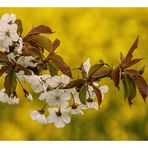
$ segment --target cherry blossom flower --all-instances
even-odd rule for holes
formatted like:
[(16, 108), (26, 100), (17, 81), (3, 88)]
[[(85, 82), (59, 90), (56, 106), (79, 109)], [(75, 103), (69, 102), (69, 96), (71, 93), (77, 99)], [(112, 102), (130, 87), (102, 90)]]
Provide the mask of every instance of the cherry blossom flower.
[(69, 108), (71, 113), (71, 114), (75, 115), (80, 114), (84, 115), (83, 111), (81, 110), (83, 109), (87, 109), (87, 107), (85, 105), (81, 104), (79, 105), (73, 105)]
[(23, 89), (23, 90), (25, 94), (26, 99), (29, 101), (33, 101), (33, 98), (31, 94), (25, 89)]
[(83, 64), (84, 71), (85, 71), (88, 76), (88, 73), (90, 69), (90, 59), (88, 58)]
[(25, 67), (36, 67), (37, 65), (38, 64), (33, 61), (35, 60), (34, 57), (30, 56), (25, 56), (27, 57), (24, 56), (22, 56), (18, 58), (17, 63), (18, 64), (19, 64)]
[(23, 45), (23, 41), (22, 38), (19, 38), (18, 42), (15, 48), (15, 52), (16, 50), (18, 54), (22, 54)]
[(3, 90), (0, 90), (0, 101), (4, 103), (7, 103), (9, 99), (8, 95), (5, 93), (5, 89), (1, 89)]
[(0, 44), (0, 48), (5, 48), (7, 49), (6, 52), (9, 52), (9, 46), (12, 46), (13, 42), (14, 40), (14, 42), (18, 41), (19, 37), (17, 33), (17, 28), (18, 28), (16, 24), (12, 24), (10, 25), (5, 22), (1, 21), (0, 22), (0, 42), (1, 40)]
[(14, 23), (16, 19), (16, 15), (12, 13), (13, 14), (9, 14), (7, 13), (3, 15), (1, 19), (3, 21), (7, 23)]
[(97, 103), (92, 99), (88, 99), (86, 102), (87, 107), (90, 109), (94, 109), (98, 110), (98, 106), (99, 108), (98, 104), (99, 103)]
[(48, 110), (50, 114), (47, 118), (47, 123), (54, 123), (54, 125), (58, 128), (62, 128), (66, 125), (64, 124), (69, 124), (71, 120), (70, 116), (69, 115), (69, 110), (67, 109), (61, 108), (59, 111), (59, 108), (49, 108)]
[(62, 76), (54, 76), (48, 79), (47, 79), (45, 84), (51, 86), (53, 88), (58, 88), (56, 87), (60, 88), (65, 87), (68, 83), (69, 85), (70, 79), (69, 77), (65, 75), (60, 75)]
[(4, 103), (13, 104), (19, 104), (19, 99), (16, 95), (12, 94), (11, 94), (10, 98), (7, 94), (6, 92), (5, 94), (5, 89), (2, 89), (0, 92), (0, 101)]
[(19, 104), (19, 99), (16, 95), (12, 94), (9, 99), (8, 102), (8, 104)]
[(47, 120), (44, 114), (43, 114), (36, 110), (30, 112), (30, 117), (31, 115), (32, 120), (36, 120), (38, 122), (42, 124), (47, 124)]
[(32, 88), (35, 93), (39, 93), (43, 91), (46, 91), (46, 88), (43, 82), (39, 76), (35, 75), (31, 75), (27, 76), (26, 75), (24, 76), (26, 81), (30, 84)]
[(22, 80), (24, 80), (26, 78), (24, 77), (25, 75), (24, 71), (20, 70), (20, 71), (16, 73), (17, 79)]
[[(46, 94), (45, 92), (45, 96), (44, 96), (48, 105), (53, 106), (57, 106), (65, 108), (68, 106), (68, 101), (70, 98), (70, 94), (64, 91), (64, 90), (59, 89), (55, 89), (50, 91), (49, 90)], [(43, 99), (43, 96), (42, 97)]]

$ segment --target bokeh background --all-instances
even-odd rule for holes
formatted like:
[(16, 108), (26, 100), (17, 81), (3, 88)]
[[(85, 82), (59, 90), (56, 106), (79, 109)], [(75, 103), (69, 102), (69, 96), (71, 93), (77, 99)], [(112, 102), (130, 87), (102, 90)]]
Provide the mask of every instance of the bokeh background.
[[(0, 8), (0, 17), (4, 13), (15, 13), (18, 18), (22, 20), (25, 34), (30, 30), (32, 26), (43, 24), (50, 26), (56, 33), (48, 37), (52, 40), (56, 38), (61, 39), (61, 45), (57, 52), (62, 55), (67, 63), (72, 67), (76, 67), (90, 56), (91, 63), (96, 63), (100, 58), (112, 65), (116, 65), (120, 62), (119, 58), (120, 50), (125, 55), (132, 44), (138, 35), (140, 36), (139, 49), (133, 54), (138, 57), (144, 57), (144, 60), (137, 65), (136, 68), (140, 68), (148, 63), (148, 17), (148, 8)], [(37, 95), (34, 95), (34, 102), (30, 103), (26, 101), (20, 88), (17, 88), (21, 99), (20, 104), (16, 106), (0, 103), (0, 140), (148, 140), (148, 104), (144, 104), (142, 99), (138, 93), (133, 106), (130, 108), (123, 98), (123, 92), (122, 83), (120, 91), (116, 89), (111, 81), (107, 79), (102, 81), (101, 84), (108, 84), (111, 90), (105, 96), (103, 103), (103, 107), (97, 111), (96, 110), (86, 111), (84, 116), (78, 116), (72, 117), (72, 122), (61, 129), (54, 128), (54, 125), (41, 125), (30, 119), (29, 111), (33, 109), (40, 109), (40, 103), (37, 98)], [(148, 71), (146, 66), (144, 76), (148, 81)], [(3, 77), (0, 80), (0, 88), (3, 88)]]

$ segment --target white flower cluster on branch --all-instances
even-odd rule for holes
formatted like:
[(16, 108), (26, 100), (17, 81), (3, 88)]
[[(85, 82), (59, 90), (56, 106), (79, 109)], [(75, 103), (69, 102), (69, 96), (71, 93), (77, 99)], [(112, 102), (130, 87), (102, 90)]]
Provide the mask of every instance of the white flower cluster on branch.
[[(137, 87), (144, 101), (146, 101), (148, 90), (147, 84), (142, 75), (144, 71), (144, 67), (138, 71), (134, 69), (129, 69), (129, 67), (139, 62), (142, 59), (136, 59), (132, 60), (132, 53), (137, 48), (138, 42), (138, 37), (125, 57), (121, 54), (121, 63), (119, 66), (113, 67), (101, 60), (97, 64), (91, 65), (90, 63), (90, 59), (88, 59), (77, 68), (72, 69), (69, 65), (67, 65), (62, 57), (54, 51), (60, 46), (60, 42), (57, 38), (53, 41), (41, 34), (50, 34), (54, 33), (48, 26), (42, 25), (34, 27), (24, 36), (22, 36), (23, 29), (21, 20), (16, 18), (15, 14), (4, 14), (0, 20), (0, 76), (4, 77), (4, 87), (0, 91), (0, 102), (11, 104), (19, 104), (20, 100), (16, 90), (18, 84), (21, 88), (27, 101), (34, 101), (32, 94), (24, 87), (24, 83), (27, 83), (32, 89), (33, 94), (39, 94), (39, 100), (43, 102), (44, 106), (39, 109), (36, 109), (29, 112), (32, 119), (42, 124), (49, 124), (53, 123), (57, 128), (61, 128), (70, 123), (72, 115), (84, 115), (86, 109), (97, 109), (101, 107), (104, 96), (109, 90), (107, 85), (100, 86), (99, 83), (102, 78), (110, 78), (119, 90), (119, 82), (122, 81), (124, 89), (125, 98), (131, 106), (136, 95), (136, 87)], [(73, 69), (79, 71), (77, 78), (74, 78), (72, 74)], [(49, 54), (45, 54), (45, 49), (46, 51)]]

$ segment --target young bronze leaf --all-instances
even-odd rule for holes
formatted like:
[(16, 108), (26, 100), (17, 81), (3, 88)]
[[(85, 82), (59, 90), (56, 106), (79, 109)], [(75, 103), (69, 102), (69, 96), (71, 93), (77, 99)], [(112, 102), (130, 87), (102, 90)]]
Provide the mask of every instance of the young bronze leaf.
[(99, 70), (104, 64), (105, 63), (100, 63), (102, 64), (96, 64), (91, 67), (89, 73), (88, 72), (88, 77), (94, 76), (92, 75)]
[(132, 53), (133, 53), (136, 48), (137, 50), (138, 45), (139, 35), (137, 38), (128, 52), (126, 56), (123, 61), (122, 60), (121, 67), (122, 67), (131, 61), (132, 57)]
[(70, 67), (65, 63), (62, 57), (58, 55), (53, 54), (49, 56), (48, 55), (48, 60), (52, 60), (52, 61), (59, 69), (62, 73), (70, 77), (72, 77), (72, 75)]
[(58, 70), (56, 65), (52, 62), (50, 62), (48, 68), (50, 72), (51, 76), (58, 75)]
[(139, 74), (142, 75), (144, 73), (145, 67), (144, 65), (139, 71)]
[(121, 76), (121, 70), (119, 66), (115, 67), (112, 71), (112, 76), (111, 77), (116, 87), (119, 89), (119, 85)]
[(134, 59), (132, 60), (128, 63), (123, 66), (124, 69), (134, 65), (142, 60), (143, 58), (139, 59)]
[(9, 71), (9, 72), (5, 78), (4, 86), (6, 90), (6, 92), (8, 95), (9, 96), (13, 93), (15, 92), (17, 84), (16, 76), (16, 72), (15, 74), (14, 70), (13, 70)]
[(144, 101), (145, 102), (146, 102), (146, 98), (148, 94), (148, 86), (146, 82), (142, 76), (140, 75), (136, 76), (133, 77), (136, 83), (136, 85)]
[(81, 88), (79, 92), (79, 96), (80, 100), (83, 104), (86, 104), (86, 96), (87, 86), (84, 84)]
[(18, 19), (14, 22), (16, 23), (18, 27), (17, 32), (19, 36), (23, 36), (22, 35), (23, 32), (22, 21)]
[(139, 72), (133, 69), (127, 69), (125, 70), (124, 71), (124, 72), (132, 77), (133, 76), (138, 76), (139, 74)]
[(99, 107), (100, 106), (102, 102), (102, 96), (101, 92), (99, 88), (93, 85), (92, 86), (94, 91), (96, 95), (98, 102)]
[(69, 83), (65, 88), (65, 89), (74, 88), (72, 87), (81, 88), (85, 82), (83, 79), (76, 79), (78, 80), (74, 80)]
[(37, 59), (39, 58), (42, 59), (42, 55), (39, 49), (33, 46), (24, 46), (22, 52), (22, 54), (20, 55), (25, 56), (32, 56)]
[(122, 53), (121, 51), (120, 53), (120, 59), (122, 62), (125, 58)]
[(32, 37), (31, 35), (29, 39), (31, 43), (32, 41), (34, 45), (35, 43), (36, 47), (38, 47), (43, 48), (47, 50), (47, 51), (51, 51), (50, 50), (52, 46), (52, 42), (47, 38), (43, 36), (39, 35), (32, 35)]
[(40, 26), (33, 27), (31, 31), (26, 35), (28, 36), (32, 35), (45, 34), (50, 34), (54, 33), (49, 27), (44, 25), (40, 25)]
[(56, 39), (55, 40), (52, 44), (51, 51), (52, 52), (56, 51), (54, 50), (57, 49), (60, 45), (60, 40)]
[(0, 62), (8, 62), (8, 58), (6, 54), (0, 51)]

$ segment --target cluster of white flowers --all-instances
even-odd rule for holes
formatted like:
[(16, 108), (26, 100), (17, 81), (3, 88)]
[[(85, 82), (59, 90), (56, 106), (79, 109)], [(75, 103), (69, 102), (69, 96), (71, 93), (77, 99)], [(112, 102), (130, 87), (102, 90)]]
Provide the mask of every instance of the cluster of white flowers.
[(22, 51), (22, 40), (17, 33), (18, 26), (17, 25), (15, 22), (16, 20), (16, 15), (14, 14), (4, 14), (0, 20), (0, 48), (3, 49), (4, 52), (9, 52), (9, 47), (12, 46), (14, 45), (12, 44), (17, 44), (16, 49), (16, 50), (20, 55)]
[[(67, 89), (63, 89), (66, 85), (70, 83), (70, 79), (69, 77), (65, 75), (57, 76), (52, 76), (46, 75), (38, 76), (33, 75), (29, 76), (25, 76), (26, 81), (30, 84), (34, 92), (39, 93), (41, 93), (39, 97), (39, 100), (45, 100), (49, 108), (48, 110), (49, 114), (47, 118), (42, 110), (40, 111), (35, 110), (31, 112), (31, 117), (32, 119), (37, 121), (42, 124), (45, 124), (54, 123), (57, 128), (61, 128), (63, 127), (71, 121), (70, 114), (75, 115), (81, 114), (84, 115), (84, 114), (83, 110), (90, 109), (98, 109), (98, 104), (95, 100), (96, 96), (94, 90), (93, 92), (93, 87), (88, 85), (88, 89), (86, 95), (86, 103), (84, 104), (80, 101), (79, 94), (79, 93), (75, 88)], [(100, 86), (96, 83), (94, 83), (95, 86), (99, 88), (102, 94), (102, 98), (103, 98), (105, 93), (108, 92), (108, 85)], [(84, 69), (86, 73), (88, 73), (90, 68), (90, 64), (89, 60), (86, 60), (83, 64)], [(71, 105), (71, 99), (73, 99), (73, 103)]]
[(5, 93), (5, 89), (2, 89), (0, 92), (0, 101), (4, 103), (13, 104), (19, 104), (19, 97), (18, 99), (17, 95), (13, 94), (12, 93), (10, 97)]
[[(96, 93), (94, 92), (93, 85), (99, 89), (101, 93), (103, 98), (105, 93), (108, 92), (108, 85), (100, 86), (94, 82), (92, 87), (90, 84), (87, 84), (86, 97), (86, 101), (82, 103), (79, 97), (79, 91), (75, 88), (66, 89), (65, 87), (70, 83), (71, 79), (66, 75), (59, 75), (51, 76), (47, 74), (37, 76), (32, 70), (30, 75), (26, 75), (23, 70), (15, 71), (17, 80), (20, 84), (23, 89), (25, 96), (28, 101), (32, 101), (33, 99), (32, 95), (22, 86), (21, 82), (22, 80), (26, 82), (30, 85), (34, 93), (39, 93), (39, 100), (47, 102), (44, 108), (40, 110), (34, 110), (30, 112), (32, 120), (35, 120), (42, 124), (47, 124), (54, 123), (57, 128), (62, 128), (71, 121), (70, 115), (77, 115), (79, 114), (84, 115), (84, 110), (89, 109), (98, 109), (98, 104), (95, 99), (96, 99)], [(21, 55), (23, 47), (23, 42), (21, 37), (17, 33), (18, 26), (15, 22), (16, 18), (15, 14), (4, 14), (0, 20), (0, 47), (1, 51), (6, 52), (8, 60), (13, 65), (19, 65), (27, 69), (29, 67), (36, 68), (37, 64), (34, 57), (30, 56), (23, 56)], [(3, 88), (0, 92), (0, 101), (4, 103), (13, 104), (19, 104), (19, 99), (17, 96), (16, 91), (9, 96)], [(90, 59), (88, 59), (81, 65), (87, 77), (90, 70)], [(49, 116), (44, 115), (46, 106), (50, 107), (48, 108)], [(15, 52), (11, 52), (10, 49), (14, 44)], [(7, 75), (7, 72), (2, 75)], [(1, 65), (0, 69), (3, 67)]]

